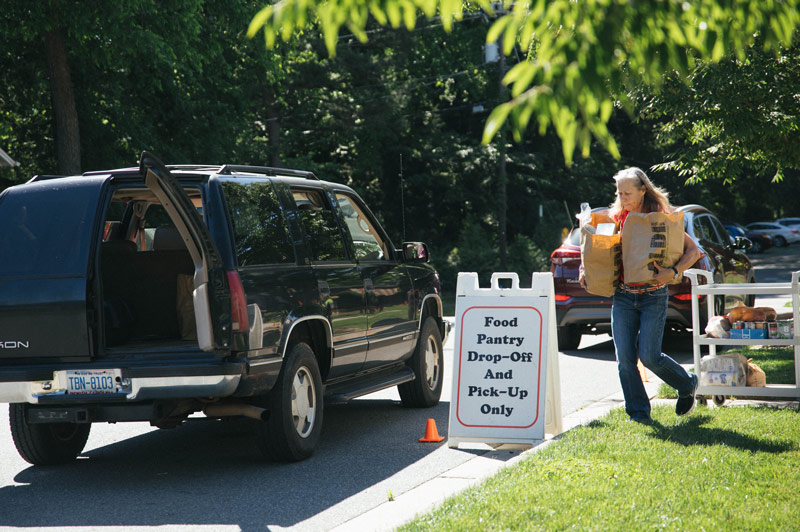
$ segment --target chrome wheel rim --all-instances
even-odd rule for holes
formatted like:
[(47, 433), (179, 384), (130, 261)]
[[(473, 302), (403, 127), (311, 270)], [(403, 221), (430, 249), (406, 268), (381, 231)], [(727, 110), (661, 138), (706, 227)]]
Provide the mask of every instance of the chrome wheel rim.
[(315, 385), (310, 372), (304, 365), (296, 371), (292, 384), (291, 405), (292, 422), (299, 436), (303, 438), (307, 437), (312, 431), (315, 425), (316, 397), (316, 392)]
[(440, 358), (439, 347), (433, 336), (429, 336), (426, 343), (425, 354), (425, 371), (426, 381), (429, 389), (433, 390), (437, 388), (440, 377)]

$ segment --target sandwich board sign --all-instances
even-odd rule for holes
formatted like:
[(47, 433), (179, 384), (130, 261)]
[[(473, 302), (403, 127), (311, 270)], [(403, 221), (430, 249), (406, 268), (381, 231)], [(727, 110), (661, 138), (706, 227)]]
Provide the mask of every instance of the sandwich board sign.
[[(553, 277), (551, 273), (533, 273), (531, 289), (521, 289), (517, 273), (493, 273), (490, 288), (480, 288), (477, 274), (460, 272), (457, 281), (452, 397), (450, 406), (448, 446), (457, 447), (461, 442), (505, 443), (533, 445), (545, 438), (545, 433), (556, 435), (562, 431)], [(500, 288), (501, 280), (510, 281), (510, 288)]]

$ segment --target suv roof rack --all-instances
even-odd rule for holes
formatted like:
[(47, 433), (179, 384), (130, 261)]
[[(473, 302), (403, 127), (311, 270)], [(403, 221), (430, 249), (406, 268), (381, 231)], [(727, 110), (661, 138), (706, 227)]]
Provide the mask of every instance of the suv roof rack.
[(67, 176), (61, 175), (36, 175), (27, 181), (27, 183), (29, 183), (48, 180), (54, 179), (58, 179), (66, 177)]
[[(226, 164), (222, 165), (194, 164), (184, 164), (182, 165), (166, 165), (169, 170), (200, 171), (211, 172), (224, 175), (232, 175), (236, 172), (259, 174), (271, 176), (282, 176), (303, 178), (313, 180), (320, 180), (313, 172), (282, 168), (261, 166), (236, 165)], [(87, 176), (98, 175), (119, 172), (139, 172), (139, 167), (131, 167), (122, 169), (85, 172), (81, 175)], [(48, 179), (62, 176), (35, 176), (34, 180)]]
[(223, 165), (218, 171), (219, 174), (226, 174), (230, 175), (234, 172), (246, 172), (259, 174), (263, 174), (271, 176), (281, 176), (296, 177), (315, 180), (320, 180), (317, 176), (311, 172), (282, 168), (259, 166), (233, 165)]

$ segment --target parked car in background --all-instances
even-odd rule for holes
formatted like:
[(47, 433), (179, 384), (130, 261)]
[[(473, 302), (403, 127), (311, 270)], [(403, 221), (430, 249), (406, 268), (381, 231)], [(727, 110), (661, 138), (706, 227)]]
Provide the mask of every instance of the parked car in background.
[[(555, 298), (559, 349), (577, 349), (583, 334), (599, 334), (610, 332), (611, 298), (593, 295), (581, 288), (578, 278), (581, 261), (580, 252), (580, 229), (576, 227), (569, 234), (562, 245), (551, 253), (551, 271), (554, 277)], [(754, 268), (745, 254), (751, 243), (747, 238), (730, 236), (715, 215), (700, 205), (688, 205), (677, 208), (677, 212), (683, 212), (686, 231), (705, 253), (692, 267), (712, 272), (716, 283), (752, 283), (756, 281)], [(692, 326), (691, 301), (691, 283), (685, 276), (680, 283), (669, 285), (669, 297), (667, 315), (667, 327), (676, 330), (685, 330)], [(714, 305), (716, 315), (723, 314), (741, 300), (742, 296), (717, 296)], [(744, 299), (745, 304), (753, 305), (754, 295), (747, 295)], [(705, 295), (701, 300), (701, 309), (705, 308)], [(701, 315), (701, 324), (705, 323), (706, 317)]]
[(749, 254), (754, 254), (761, 253), (774, 245), (774, 240), (769, 235), (762, 231), (752, 230), (748, 230), (740, 224), (736, 223), (726, 223), (725, 228), (732, 237), (740, 236), (748, 238), (753, 244), (747, 252)]
[(800, 229), (800, 218), (796, 217), (789, 217), (785, 218), (781, 218), (774, 221), (783, 226), (788, 227), (794, 229)]
[(790, 228), (774, 222), (756, 222), (745, 225), (747, 230), (754, 230), (763, 232), (772, 237), (776, 247), (782, 247), (796, 242), (800, 242), (800, 230)]

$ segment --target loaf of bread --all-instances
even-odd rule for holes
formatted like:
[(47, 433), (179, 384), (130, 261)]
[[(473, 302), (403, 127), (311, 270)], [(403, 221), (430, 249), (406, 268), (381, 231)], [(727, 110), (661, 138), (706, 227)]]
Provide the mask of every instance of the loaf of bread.
[(775, 321), (777, 318), (777, 312), (772, 307), (750, 307), (746, 306), (740, 301), (737, 306), (731, 309), (728, 316), (731, 323), (739, 321), (747, 322), (756, 321)]

